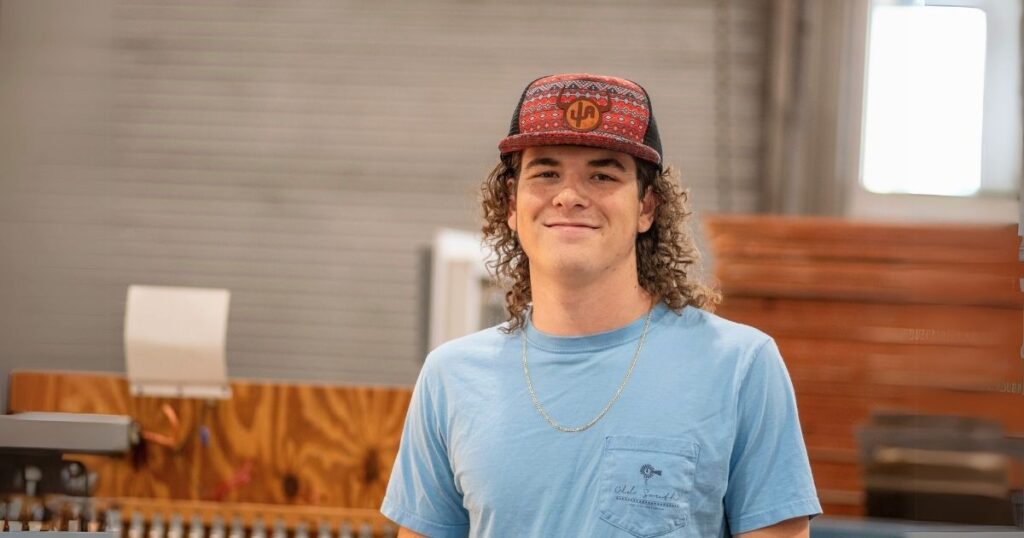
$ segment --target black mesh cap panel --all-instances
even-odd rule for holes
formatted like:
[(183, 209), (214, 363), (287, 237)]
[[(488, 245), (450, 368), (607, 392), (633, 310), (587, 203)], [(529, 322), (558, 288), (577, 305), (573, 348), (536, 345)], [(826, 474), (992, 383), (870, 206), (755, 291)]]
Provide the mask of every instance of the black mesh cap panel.
[[(647, 100), (649, 119), (647, 129), (644, 138), (644, 144), (654, 149), (662, 158), (662, 163), (664, 162), (664, 154), (653, 110), (653, 105), (650, 97), (645, 88), (637, 84), (643, 90)], [(663, 168), (663, 164), (658, 164), (660, 170)]]
[(537, 78), (528, 83), (524, 89), (514, 111), (509, 129), (508, 136), (519, 134), (519, 118), (520, 110), (530, 87), (537, 81), (543, 78), (545, 78), (552, 75), (547, 75)]

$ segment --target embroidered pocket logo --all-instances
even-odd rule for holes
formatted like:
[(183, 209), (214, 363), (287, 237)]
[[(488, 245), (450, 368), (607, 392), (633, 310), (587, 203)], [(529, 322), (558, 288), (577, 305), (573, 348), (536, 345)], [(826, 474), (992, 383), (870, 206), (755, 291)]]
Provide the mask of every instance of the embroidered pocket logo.
[(656, 475), (660, 476), (662, 475), (662, 471), (655, 469), (651, 464), (645, 464), (641, 467), (640, 471), (645, 480), (645, 483), (651, 478)]
[(653, 477), (662, 477), (662, 470), (657, 469), (649, 463), (645, 463), (640, 468), (640, 474), (644, 481), (642, 494), (635, 485), (621, 484), (614, 489), (615, 499), (636, 506), (640, 506), (656, 510), (662, 510), (666, 508), (679, 508), (678, 502), (679, 496), (673, 488), (663, 491), (655, 490), (653, 493), (649, 487), (649, 482)]

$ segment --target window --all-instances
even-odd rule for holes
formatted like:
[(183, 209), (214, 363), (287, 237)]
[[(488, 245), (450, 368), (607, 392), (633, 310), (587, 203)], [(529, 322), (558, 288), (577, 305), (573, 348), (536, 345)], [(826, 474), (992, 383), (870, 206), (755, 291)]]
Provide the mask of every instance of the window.
[[(1021, 130), (1019, 25), (1022, 0), (873, 0), (867, 37), (859, 175), (859, 214), (876, 212), (863, 210), (869, 205), (902, 206), (889, 212), (918, 212), (920, 217), (944, 217), (957, 207), (965, 220), (1017, 220), (1017, 199), (1020, 188), (1021, 162)], [(985, 205), (965, 201), (985, 201)]]
[(867, 190), (878, 193), (901, 192), (914, 194), (973, 195), (981, 189), (982, 127), (986, 29), (986, 14), (979, 9), (956, 7), (914, 7), (878, 6), (872, 12), (868, 62), (862, 183)]

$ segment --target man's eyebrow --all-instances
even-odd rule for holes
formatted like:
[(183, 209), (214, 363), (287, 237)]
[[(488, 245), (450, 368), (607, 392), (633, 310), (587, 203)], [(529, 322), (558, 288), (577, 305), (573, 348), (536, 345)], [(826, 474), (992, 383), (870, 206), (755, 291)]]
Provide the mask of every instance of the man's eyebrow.
[(540, 157), (531, 160), (523, 169), (527, 169), (536, 166), (558, 166), (560, 163), (555, 159), (548, 157)]
[(613, 167), (618, 169), (623, 172), (627, 171), (625, 167), (618, 159), (612, 158), (606, 158), (604, 159), (600, 159), (589, 161), (588, 165), (592, 167)]

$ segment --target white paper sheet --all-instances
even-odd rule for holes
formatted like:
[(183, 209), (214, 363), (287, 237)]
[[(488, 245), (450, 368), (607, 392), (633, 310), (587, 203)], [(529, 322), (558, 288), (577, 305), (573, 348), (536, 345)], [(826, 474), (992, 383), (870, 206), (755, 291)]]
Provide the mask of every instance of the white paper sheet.
[(230, 291), (225, 289), (168, 287), (133, 285), (128, 289), (124, 337), (127, 372), (133, 395), (209, 398), (227, 398), (231, 396), (227, 382), (225, 352)]

